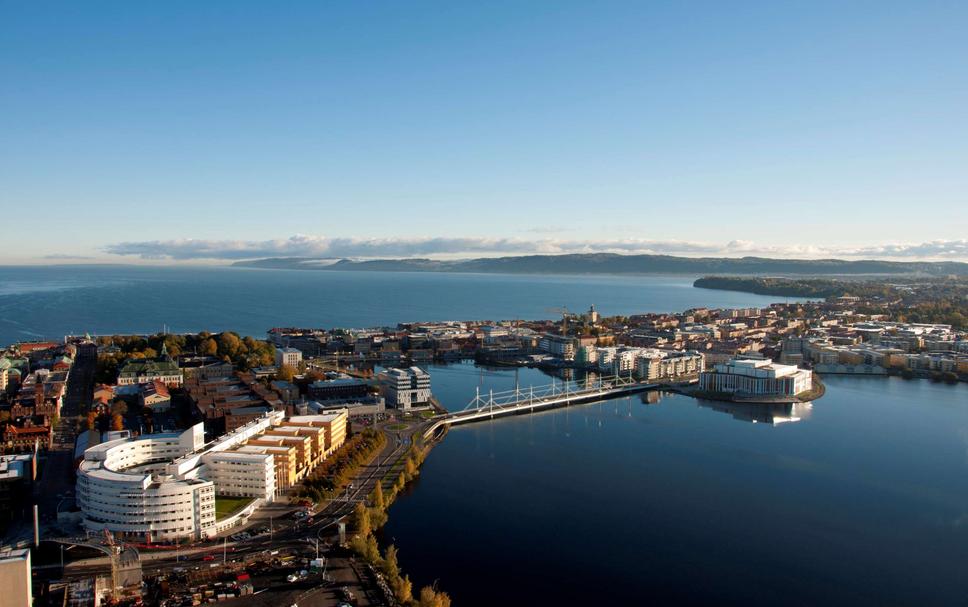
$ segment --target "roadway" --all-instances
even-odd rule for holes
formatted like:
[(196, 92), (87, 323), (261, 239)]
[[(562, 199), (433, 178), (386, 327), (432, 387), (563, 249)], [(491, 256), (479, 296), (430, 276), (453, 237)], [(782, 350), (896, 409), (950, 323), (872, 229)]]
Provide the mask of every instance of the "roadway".
[[(312, 522), (298, 521), (292, 515), (301, 508), (278, 502), (261, 509), (242, 526), (231, 529), (223, 535), (232, 535), (244, 530), (266, 526), (271, 522), (272, 531), (243, 541), (232, 541), (223, 537), (176, 550), (141, 551), (142, 569), (146, 576), (172, 572), (176, 568), (207, 567), (214, 562), (251, 560), (267, 551), (283, 548), (295, 548), (306, 557), (315, 556), (317, 541), (321, 555), (326, 554), (338, 540), (338, 523), (352, 513), (356, 504), (367, 499), (377, 484), (407, 452), (415, 435), (426, 427), (426, 422), (420, 422), (402, 430), (381, 429), (387, 437), (387, 444), (371, 462), (362, 467), (352, 481), (352, 488), (339, 498), (330, 501), (311, 516)], [(360, 566), (347, 556), (331, 555), (329, 566), (337, 584), (345, 584), (356, 588), (357, 605), (383, 604), (377, 596), (366, 601), (367, 592), (373, 592), (373, 585), (359, 578), (366, 573), (357, 570)], [(109, 574), (110, 563), (106, 556), (69, 563), (63, 572), (66, 580)], [(305, 592), (313, 588), (304, 588), (306, 582), (299, 582), (296, 587)], [(328, 595), (323, 588), (318, 588), (319, 600)], [(277, 592), (288, 591), (284, 588), (275, 588)], [(253, 604), (259, 604), (259, 599), (252, 598)]]
[[(81, 348), (69, 373), (60, 417), (53, 428), (51, 449), (41, 451), (38, 466), (38, 477), (33, 486), (33, 501), (37, 504), (41, 522), (41, 537), (45, 536), (46, 528), (56, 521), (57, 510), (64, 497), (73, 494), (74, 481), (73, 453), (75, 436), (74, 421), (82, 408), (82, 404), (91, 402), (93, 394), (93, 383), (96, 364), (96, 348)], [(5, 540), (12, 544), (22, 540), (33, 540), (32, 516), (31, 512), (23, 512), (23, 522), (8, 529)]]

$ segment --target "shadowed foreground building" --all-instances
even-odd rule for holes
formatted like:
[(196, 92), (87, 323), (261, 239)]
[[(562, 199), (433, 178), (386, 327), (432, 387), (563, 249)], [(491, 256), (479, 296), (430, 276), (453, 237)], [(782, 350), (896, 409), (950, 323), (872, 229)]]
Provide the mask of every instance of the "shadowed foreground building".
[(32, 593), (31, 564), (30, 551), (26, 549), (4, 552), (0, 552), (0, 594), (0, 603), (5, 607), (31, 607), (33, 599)]

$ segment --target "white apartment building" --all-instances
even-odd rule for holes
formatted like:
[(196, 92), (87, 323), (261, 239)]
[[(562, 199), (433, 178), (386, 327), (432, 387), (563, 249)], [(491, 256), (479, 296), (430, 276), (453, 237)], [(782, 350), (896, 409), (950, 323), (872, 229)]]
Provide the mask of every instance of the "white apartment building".
[(204, 455), (202, 461), (206, 467), (206, 475), (214, 484), (219, 494), (228, 496), (249, 497), (272, 501), (276, 491), (276, 479), (273, 454), (242, 453), (235, 451), (211, 453)]
[(301, 351), (295, 348), (287, 347), (280, 348), (277, 348), (275, 354), (275, 363), (278, 368), (284, 365), (290, 366), (294, 368), (297, 367), (302, 360), (303, 356)]
[(542, 336), (539, 342), (539, 349), (552, 355), (568, 360), (574, 360), (577, 349), (577, 341), (575, 338), (548, 333)]
[(597, 356), (597, 363), (598, 369), (604, 373), (619, 375), (628, 375), (635, 369), (635, 362), (641, 350), (637, 348), (602, 347), (596, 348)]
[(694, 376), (704, 371), (704, 356), (697, 352), (672, 352), (650, 349), (640, 352), (636, 360), (636, 374), (640, 379), (648, 381), (656, 381)]
[(502, 326), (494, 326), (489, 325), (480, 327), (483, 337), (484, 344), (492, 344), (499, 341), (503, 338), (508, 337), (511, 333), (508, 327)]
[(610, 372), (619, 348), (613, 347), (600, 347), (594, 349), (595, 353), (594, 357), (599, 370)]
[(716, 365), (712, 371), (703, 372), (700, 376), (700, 386), (702, 390), (752, 396), (768, 396), (772, 395), (793, 396), (812, 389), (812, 375), (810, 371), (790, 365), (781, 365), (766, 359), (733, 359), (725, 363)]
[(184, 432), (116, 438), (87, 449), (77, 471), (77, 503), (82, 513), (84, 527), (95, 532), (106, 529), (119, 536), (154, 541), (186, 538), (201, 539), (214, 535), (216, 525), (215, 494), (253, 497), (258, 500), (271, 501), (276, 488), (272, 455), (246, 458), (233, 454), (230, 450), (282, 420), (283, 412), (272, 412), (231, 432), (208, 444), (204, 444), (204, 431), (201, 423)]
[(598, 348), (591, 346), (581, 346), (577, 352), (575, 360), (580, 363), (592, 365), (597, 365), (599, 359)]
[(406, 369), (392, 368), (380, 373), (379, 378), (381, 390), (386, 401), (386, 406), (405, 410), (429, 404), (431, 395), (430, 375), (418, 367), (414, 366)]

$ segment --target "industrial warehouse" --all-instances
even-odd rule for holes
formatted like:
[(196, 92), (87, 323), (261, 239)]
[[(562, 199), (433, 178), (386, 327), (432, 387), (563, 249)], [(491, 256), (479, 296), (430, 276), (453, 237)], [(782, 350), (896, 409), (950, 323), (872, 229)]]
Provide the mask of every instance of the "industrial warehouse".
[[(181, 433), (152, 434), (135, 437), (121, 436), (86, 449), (78, 470), (77, 501), (82, 513), (84, 527), (90, 531), (107, 530), (120, 537), (158, 541), (185, 539), (205, 539), (240, 523), (259, 507), (274, 500), (304, 477), (343, 443), (347, 433), (347, 411), (340, 410), (321, 415), (294, 416), (286, 419), (281, 411), (270, 412), (206, 444), (201, 423)], [(221, 519), (217, 518), (217, 499), (223, 497), (252, 499), (241, 511)]]

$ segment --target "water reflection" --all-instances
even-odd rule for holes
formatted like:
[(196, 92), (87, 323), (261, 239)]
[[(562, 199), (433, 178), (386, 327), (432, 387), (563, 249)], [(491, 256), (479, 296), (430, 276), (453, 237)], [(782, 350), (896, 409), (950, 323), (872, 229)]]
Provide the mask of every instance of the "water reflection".
[[(808, 423), (768, 430), (735, 420), (775, 424), (809, 417), (812, 407), (718, 403), (661, 391), (454, 428), (428, 457), (413, 493), (394, 501), (385, 533), (399, 547), (402, 567), (418, 587), (436, 582), (464, 607), (535, 605), (715, 605), (754, 607), (781, 605), (964, 605), (968, 582), (962, 571), (968, 560), (968, 526), (963, 517), (968, 497), (965, 453), (968, 422), (968, 387), (886, 378), (830, 377), (826, 379), (827, 392)], [(443, 402), (464, 405), (479, 383), (480, 370), (468, 364), (433, 369), (434, 391)], [(485, 389), (514, 389), (514, 369), (486, 374)], [(550, 383), (548, 375), (534, 369), (519, 370), (521, 387)], [(492, 571), (499, 564), (500, 584), (482, 583), (482, 571)]]
[(810, 418), (812, 411), (812, 403), (772, 404), (737, 403), (697, 399), (699, 407), (707, 408), (727, 414), (738, 420), (754, 423), (763, 423), (775, 426), (785, 423), (799, 422)]

